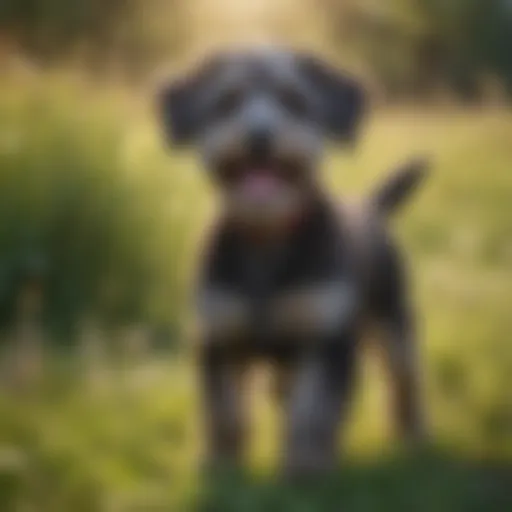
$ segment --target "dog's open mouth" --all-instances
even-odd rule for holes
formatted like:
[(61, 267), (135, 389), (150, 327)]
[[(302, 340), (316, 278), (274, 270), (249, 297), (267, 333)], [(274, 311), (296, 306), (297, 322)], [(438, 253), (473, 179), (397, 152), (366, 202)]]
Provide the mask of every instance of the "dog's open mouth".
[(276, 159), (274, 160), (250, 161), (239, 160), (227, 161), (218, 166), (216, 174), (223, 185), (230, 186), (238, 186), (244, 183), (248, 187), (253, 188), (261, 193), (264, 190), (270, 191), (271, 188), (280, 184), (296, 185), (300, 183), (307, 174), (305, 168), (296, 162), (282, 159)]
[(280, 177), (266, 169), (253, 169), (245, 174), (241, 179), (238, 185), (238, 189), (244, 196), (252, 198), (256, 200), (260, 199), (264, 201), (267, 198), (279, 193), (285, 184)]
[(297, 168), (286, 167), (279, 163), (259, 163), (257, 164), (246, 164), (230, 168), (228, 175), (223, 176), (223, 185), (221, 189), (224, 196), (226, 208), (230, 215), (245, 224), (267, 226), (272, 225), (276, 227), (288, 223), (290, 219), (295, 218), (304, 205), (305, 195), (305, 190), (290, 172), (298, 172)]

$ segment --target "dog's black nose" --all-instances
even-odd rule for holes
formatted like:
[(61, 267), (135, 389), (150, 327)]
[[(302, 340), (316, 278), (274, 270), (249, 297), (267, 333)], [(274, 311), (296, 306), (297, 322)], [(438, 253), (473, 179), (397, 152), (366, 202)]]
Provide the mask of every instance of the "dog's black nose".
[(273, 135), (271, 130), (267, 128), (258, 128), (254, 129), (249, 133), (247, 142), (249, 154), (255, 158), (263, 158), (267, 157), (271, 149)]

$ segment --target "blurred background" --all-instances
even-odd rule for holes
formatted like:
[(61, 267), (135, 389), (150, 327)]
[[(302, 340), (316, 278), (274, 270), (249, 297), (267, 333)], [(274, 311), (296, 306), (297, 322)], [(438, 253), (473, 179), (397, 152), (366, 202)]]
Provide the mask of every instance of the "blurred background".
[[(397, 510), (444, 511), (512, 510), (512, 190), (512, 1), (502, 0), (0, 0), (0, 510), (21, 512), (114, 511), (299, 511), (348, 510)], [(153, 100), (155, 77), (178, 68), (198, 54), (225, 45), (258, 40), (275, 41), (315, 51), (364, 79), (372, 93), (373, 107), (358, 147), (349, 155), (331, 151), (325, 165), (325, 178), (339, 194), (363, 194), (376, 179), (403, 159), (418, 153), (432, 155), (434, 166), (426, 186), (393, 226), (409, 257), (422, 335), (422, 367), (434, 448), (412, 458), (396, 445), (387, 412), (385, 373), (379, 359), (368, 349), (355, 409), (345, 441), (347, 445), (345, 469), (321, 489), (288, 489), (267, 478), (277, 458), (278, 415), (259, 391), (266, 384), (263, 371), (256, 383), (254, 441), (251, 448), (252, 479), (237, 477), (211, 487), (198, 480), (195, 463), (201, 446), (192, 357), (186, 343), (189, 320), (188, 291), (198, 242), (211, 210), (211, 192), (203, 181), (194, 155), (165, 148), (156, 121)]]

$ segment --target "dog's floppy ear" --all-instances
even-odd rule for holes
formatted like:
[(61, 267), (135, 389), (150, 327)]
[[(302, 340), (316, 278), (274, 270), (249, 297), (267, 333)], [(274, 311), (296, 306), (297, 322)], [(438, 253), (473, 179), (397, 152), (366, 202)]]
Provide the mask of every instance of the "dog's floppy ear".
[(332, 67), (316, 56), (308, 55), (298, 55), (299, 64), (306, 78), (317, 92), (319, 100), (319, 118), (327, 134), (333, 139), (350, 143), (354, 142), (358, 133), (358, 127), (365, 109), (365, 92), (362, 86), (354, 79)]
[(172, 80), (163, 87), (159, 92), (157, 100), (157, 106), (169, 141), (178, 145), (184, 145), (193, 143), (200, 129), (203, 115), (201, 103), (202, 94), (213, 76), (219, 68), (221, 60), (220, 56), (215, 56), (201, 63), (191, 71)]

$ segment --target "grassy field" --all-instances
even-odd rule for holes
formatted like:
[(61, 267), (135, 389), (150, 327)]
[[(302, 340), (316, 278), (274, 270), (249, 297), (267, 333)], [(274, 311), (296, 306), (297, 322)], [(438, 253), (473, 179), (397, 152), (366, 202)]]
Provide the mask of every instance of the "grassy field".
[[(420, 322), (426, 399), (434, 445), (421, 454), (406, 454), (393, 438), (387, 415), (385, 378), (377, 357), (368, 351), (355, 408), (344, 442), (347, 447), (343, 468), (329, 479), (299, 489), (280, 484), (271, 476), (277, 454), (278, 414), (260, 391), (255, 398), (255, 426), (248, 475), (220, 475), (212, 482), (201, 481), (195, 471), (200, 442), (193, 364), (187, 350), (152, 352), (130, 332), (82, 332), (75, 354), (55, 352), (45, 358), (44, 369), (35, 382), (16, 386), (6, 377), (13, 368), (6, 355), (0, 397), (0, 510), (5, 511), (168, 511), (271, 512), (407, 510), (430, 511), (512, 510), (512, 391), (510, 383), (512, 363), (512, 114), (498, 109), (479, 110), (406, 108), (376, 112), (364, 131), (360, 147), (350, 154), (329, 153), (324, 177), (339, 194), (360, 194), (402, 159), (420, 153), (432, 156), (432, 173), (418, 197), (396, 218), (394, 228), (408, 254)], [(4, 256), (19, 242), (8, 233), (24, 228), (53, 257), (72, 251), (76, 256), (60, 268), (71, 281), (97, 253), (88, 251), (99, 244), (95, 226), (114, 218), (102, 237), (116, 237), (108, 257), (120, 262), (123, 272), (104, 271), (121, 282), (132, 273), (131, 261), (151, 269), (152, 288), (144, 294), (143, 318), (155, 321), (170, 317), (177, 325), (186, 314), (186, 288), (198, 234), (210, 213), (210, 196), (192, 157), (163, 150), (146, 104), (112, 91), (93, 96), (81, 85), (67, 83), (60, 88), (5, 85), (0, 106), (0, 168), (2, 207), (0, 241)], [(83, 245), (66, 245), (49, 237), (55, 216), (43, 215), (57, 203), (53, 192), (65, 169), (85, 178), (91, 192), (79, 194), (78, 211), (96, 211), (98, 191), (107, 192), (107, 204), (118, 190), (129, 192), (114, 209), (99, 216), (84, 215), (77, 220), (93, 227)], [(15, 223), (8, 215), (18, 211)]]

